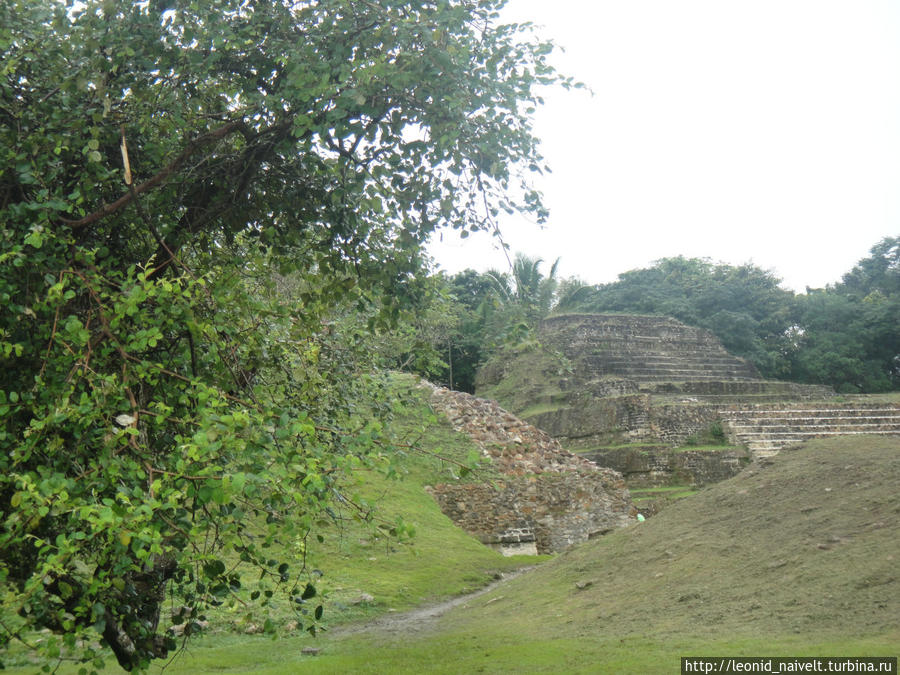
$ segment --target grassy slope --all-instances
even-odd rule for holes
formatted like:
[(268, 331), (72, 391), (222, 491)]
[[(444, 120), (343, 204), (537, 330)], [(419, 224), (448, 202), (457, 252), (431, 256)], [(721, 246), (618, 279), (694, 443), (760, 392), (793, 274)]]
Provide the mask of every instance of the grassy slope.
[[(391, 522), (400, 517), (415, 529), (415, 537), (404, 544), (379, 534), (373, 527), (352, 520), (323, 529), (324, 543), (310, 539), (307, 566), (326, 572), (315, 584), (325, 595), (325, 625), (332, 626), (438, 601), (483, 587), (500, 572), (545, 559), (527, 556), (503, 557), (454, 526), (424, 489), (424, 485), (454, 481), (449, 464), (426, 455), (407, 451), (395, 458), (400, 478), (390, 478), (373, 471), (359, 472), (352, 494), (377, 506), (379, 518)], [(214, 646), (249, 640), (248, 656), (230, 649), (223, 665), (237, 666), (263, 662), (284, 648), (280, 643), (274, 651), (269, 637), (242, 635), (251, 623), (240, 604), (206, 612), (210, 619), (209, 635), (191, 641), (191, 654), (216, 654)], [(446, 420), (434, 418), (421, 393), (396, 421), (397, 433), (421, 438), (417, 445), (423, 449), (464, 463), (477, 449), (467, 436), (454, 432)], [(278, 634), (285, 635), (295, 618), (288, 602), (276, 594), (268, 611)], [(12, 656), (3, 658), (7, 665), (33, 663), (25, 652), (14, 647)], [(283, 542), (284, 548), (294, 554), (296, 568), (301, 554), (297, 542)], [(251, 571), (241, 595), (246, 596), (258, 586)], [(399, 378), (398, 387), (410, 393), (412, 378)], [(471, 478), (489, 480), (493, 475), (489, 468)], [(192, 666), (181, 672), (206, 672), (207, 666)], [(359, 602), (366, 594), (374, 600)], [(263, 622), (254, 617), (256, 627)], [(58, 672), (78, 672), (75, 668)]]
[[(900, 638), (900, 498), (900, 449), (896, 438), (828, 438), (779, 455), (770, 466), (756, 467), (676, 504), (651, 520), (581, 546), (444, 616), (438, 632), (395, 637), (378, 634), (325, 639), (320, 656), (300, 656), (300, 643), (287, 642), (282, 653), (237, 671), (270, 673), (307, 672), (337, 673), (426, 672), (611, 672), (656, 673), (677, 672), (680, 655), (897, 655)], [(243, 653), (255, 649), (249, 642), (240, 648)]]
[[(401, 543), (380, 533), (369, 525), (350, 520), (321, 530), (324, 542), (309, 541), (307, 567), (325, 572), (315, 585), (326, 594), (326, 621), (330, 626), (391, 611), (403, 610), (425, 602), (433, 602), (482, 587), (501, 571), (523, 565), (523, 560), (504, 558), (454, 526), (424, 489), (426, 485), (454, 481), (454, 465), (427, 454), (401, 450), (393, 458), (398, 476), (390, 478), (376, 471), (361, 471), (349, 493), (357, 503), (362, 500), (375, 506), (379, 521), (393, 524), (399, 517), (414, 529), (415, 535), (411, 540)], [(463, 463), (478, 450), (467, 436), (453, 431), (446, 419), (434, 417), (423, 392), (412, 387), (413, 378), (399, 377), (396, 386), (411, 400), (394, 422), (394, 431), (402, 437), (419, 440), (414, 444), (424, 451)], [(283, 627), (294, 618), (284, 602), (272, 609), (276, 623)], [(477, 475), (489, 480), (493, 475), (489, 468)], [(363, 596), (373, 596), (373, 601), (358, 602)]]
[[(896, 438), (837, 438), (816, 441), (798, 450), (783, 451), (769, 466), (755, 467), (730, 480), (706, 488), (643, 523), (583, 545), (444, 616), (436, 629), (402, 634), (383, 633), (290, 637), (273, 643), (267, 637), (219, 634), (195, 643), (166, 672), (341, 673), (429, 672), (448, 673), (596, 672), (677, 673), (680, 655), (897, 655), (900, 638), (900, 500), (900, 446)], [(336, 586), (382, 595), (373, 611), (405, 606), (429, 596), (436, 597), (480, 584), (488, 571), (512, 564), (439, 523), (442, 518), (429, 500), (419, 500), (422, 477), (411, 469), (409, 480), (385, 484), (421, 525), (417, 558), (403, 547), (382, 561), (361, 559), (359, 549), (333, 558), (330, 577)], [(323, 650), (316, 656), (302, 655), (301, 649), (313, 645)], [(434, 440), (445, 449), (457, 443)]]
[[(399, 517), (414, 527), (415, 535), (409, 543), (400, 544), (377, 536), (360, 524), (341, 532), (332, 531), (312, 557), (313, 564), (326, 571), (325, 584), (333, 601), (332, 614), (340, 622), (358, 618), (359, 612), (345, 604), (365, 592), (375, 597), (374, 603), (365, 614), (370, 615), (388, 610), (401, 610), (426, 602), (433, 602), (482, 587), (498, 572), (534, 562), (532, 558), (505, 558), (457, 528), (441, 512), (433, 498), (423, 490), (426, 485), (455, 481), (449, 465), (435, 458), (407, 452), (397, 463), (404, 474), (397, 479), (375, 474), (364, 476), (357, 494), (377, 504), (380, 517), (390, 522)], [(419, 444), (422, 448), (462, 462), (477, 449), (466, 436), (453, 431), (442, 418), (431, 423)], [(428, 413), (422, 407), (413, 409), (408, 417), (423, 417)]]

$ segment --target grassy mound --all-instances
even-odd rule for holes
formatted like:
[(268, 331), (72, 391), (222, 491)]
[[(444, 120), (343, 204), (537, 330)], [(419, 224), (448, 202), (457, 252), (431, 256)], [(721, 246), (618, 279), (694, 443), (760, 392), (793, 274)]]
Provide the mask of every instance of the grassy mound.
[(515, 347), (506, 347), (480, 368), (476, 384), (476, 396), (496, 400), (507, 410), (523, 418), (544, 412), (555, 411), (568, 406), (566, 393), (560, 389), (560, 380), (570, 375), (571, 365), (563, 355), (545, 347), (535, 340)]
[[(622, 635), (739, 635), (748, 637), (787, 634), (863, 636), (900, 626), (900, 604), (889, 599), (900, 597), (900, 449), (896, 438), (836, 438), (816, 441), (800, 449), (783, 451), (766, 466), (757, 466), (681, 501), (644, 523), (574, 550), (504, 589), (506, 596), (523, 593), (514, 612), (520, 628), (538, 632), (567, 626), (570, 636), (587, 636), (606, 633)], [(502, 602), (486, 608), (483, 620), (498, 621), (504, 617)]]
[[(293, 637), (274, 643), (260, 636), (224, 636), (196, 644), (166, 672), (341, 673), (527, 673), (678, 673), (679, 656), (862, 656), (896, 656), (900, 634), (900, 522), (900, 448), (895, 438), (838, 437), (809, 443), (677, 502), (652, 519), (587, 543), (460, 606), (419, 631), (334, 634), (323, 638)], [(401, 562), (404, 550), (393, 554), (393, 567), (358, 557), (345, 563), (368, 589), (382, 576), (395, 587), (407, 584), (419, 590), (395, 602), (398, 607), (426, 594), (438, 597), (453, 589), (480, 583), (482, 577), (465, 579), (500, 561), (492, 553), (472, 550), (448, 530), (438, 530), (417, 559)], [(407, 513), (430, 513), (434, 504), (406, 502)], [(302, 653), (313, 646), (317, 655)], [(434, 592), (421, 593), (431, 583)]]
[(372, 672), (424, 670), (430, 672), (676, 672), (680, 655), (896, 655), (900, 632), (900, 524), (900, 454), (896, 438), (837, 438), (815, 441), (800, 449), (784, 451), (766, 466), (757, 466), (677, 503), (650, 520), (582, 546), (443, 617), (439, 633), (412, 641), (392, 642), (374, 635), (368, 644), (357, 639), (327, 644), (323, 654), (307, 664), (311, 672)]

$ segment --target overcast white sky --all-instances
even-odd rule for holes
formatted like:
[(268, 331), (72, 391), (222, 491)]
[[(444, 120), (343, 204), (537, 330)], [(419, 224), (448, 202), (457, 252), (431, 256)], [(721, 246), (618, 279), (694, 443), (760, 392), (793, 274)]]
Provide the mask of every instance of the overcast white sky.
[[(900, 1), (887, 0), (509, 0), (508, 20), (530, 20), (566, 50), (555, 59), (560, 70), (586, 83), (595, 93), (551, 91), (534, 125), (553, 173), (537, 180), (551, 214), (545, 231), (519, 217), (501, 221), (503, 236), (513, 249), (551, 262), (560, 256), (560, 276), (577, 276), (590, 283), (611, 282), (621, 272), (650, 265), (657, 258), (682, 255), (736, 264), (750, 261), (779, 275), (785, 287), (799, 291), (835, 282), (881, 238), (900, 235)], [(488, 237), (473, 237), (461, 242), (446, 232), (430, 249), (440, 266), (452, 274), (466, 268), (506, 268), (506, 259)]]

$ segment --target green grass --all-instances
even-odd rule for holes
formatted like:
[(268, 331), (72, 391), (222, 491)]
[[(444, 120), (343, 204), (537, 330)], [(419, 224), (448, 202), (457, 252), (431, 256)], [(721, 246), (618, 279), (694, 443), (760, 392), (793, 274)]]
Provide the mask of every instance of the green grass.
[[(406, 450), (394, 458), (400, 474), (394, 479), (372, 470), (358, 471), (349, 494), (376, 507), (378, 521), (396, 522), (399, 517), (416, 532), (412, 538), (403, 542), (387, 536), (369, 524), (352, 519), (350, 509), (337, 510), (345, 519), (320, 528), (324, 541), (320, 543), (311, 536), (306, 544), (306, 568), (322, 570), (322, 577), (311, 577), (324, 600), (326, 626), (335, 626), (438, 601), (483, 587), (502, 572), (549, 559), (546, 555), (505, 557), (459, 529), (442, 513), (434, 499), (424, 489), (426, 485), (455, 481), (458, 468), (434, 455), (465, 463), (478, 449), (466, 435), (455, 432), (443, 418), (435, 419), (422, 395), (417, 396), (395, 422), (395, 431), (402, 436), (417, 437), (424, 454)], [(250, 628), (269, 619), (276, 635), (288, 635), (297, 617), (288, 599), (277, 592), (268, 606), (251, 617), (241, 602), (249, 602), (251, 592), (263, 588), (251, 570), (235, 600), (229, 605), (207, 611), (210, 635), (191, 644), (213, 644), (222, 637), (229, 643)], [(302, 565), (304, 545), (298, 541), (281, 541), (281, 549), (273, 551), (271, 556), (290, 560), (294, 569)], [(2, 659), (8, 665), (31, 663), (26, 650), (13, 646)], [(462, 480), (492, 480), (498, 475), (489, 465)], [(411, 378), (401, 378), (397, 385), (400, 390), (413, 391)], [(260, 635), (266, 650), (273, 644)], [(244, 658), (236, 653), (233, 657), (242, 664)], [(162, 626), (169, 617), (166, 609)]]
[[(900, 404), (900, 391), (896, 392), (890, 392), (878, 394), (873, 394), (863, 395), (863, 399), (868, 402), (880, 402), (892, 404)], [(851, 402), (854, 397), (847, 397)]]
[[(314, 656), (301, 654), (301, 648), (311, 645), (309, 640), (291, 639), (273, 643), (263, 638), (239, 638), (227, 644), (211, 644), (194, 647), (177, 658), (164, 672), (174, 675), (197, 673), (256, 673), (262, 675), (292, 675), (297, 672), (373, 674), (394, 673), (444, 673), (448, 674), (487, 673), (678, 673), (681, 656), (895, 656), (900, 631), (863, 638), (825, 636), (811, 640), (808, 636), (748, 637), (724, 637), (697, 634), (685, 636), (581, 636), (547, 635), (524, 640), (509, 629), (479, 628), (456, 630), (425, 636), (325, 638), (315, 644), (322, 651)], [(63, 675), (77, 671), (65, 668), (58, 671)]]
[[(681, 500), (649, 520), (579, 546), (446, 614), (433, 629), (420, 632), (329, 635), (315, 643), (322, 650), (318, 656), (302, 656), (298, 651), (311, 641), (286, 641), (277, 653), (249, 657), (258, 641), (199, 647), (172, 672), (436, 673), (677, 673), (681, 656), (897, 656), (900, 639), (900, 606), (891, 600), (900, 594), (896, 563), (900, 553), (900, 504), (896, 497), (900, 458), (894, 439), (858, 437), (818, 440), (799, 450), (782, 452), (769, 466), (754, 469)], [(680, 488), (649, 488), (649, 494), (667, 494)], [(235, 657), (250, 665), (222, 668)]]
[(661, 444), (638, 442), (605, 445), (584, 449), (570, 450), (582, 454), (588, 452), (592, 452), (609, 451), (627, 449), (634, 449), (638, 450), (643, 449), (659, 450), (668, 447)]
[(681, 485), (675, 486), (663, 486), (643, 488), (634, 488), (630, 489), (631, 495), (638, 494), (658, 495), (665, 494), (673, 494), (681, 492), (690, 492), (694, 493), (697, 491), (689, 486)]
[[(276, 642), (260, 637), (239, 637), (226, 640), (209, 640), (192, 646), (173, 661), (163, 672), (173, 675), (188, 675), (198, 673), (255, 673), (261, 675), (292, 675), (296, 673), (347, 673), (360, 674), (411, 673), (465, 674), (470, 673), (678, 673), (682, 656), (896, 656), (900, 630), (866, 637), (850, 637), (837, 635), (807, 636), (724, 636), (713, 634), (624, 636), (594, 635), (548, 635), (523, 637), (512, 630), (512, 626), (501, 627), (478, 625), (468, 629), (452, 629), (429, 635), (324, 637), (314, 642), (304, 638), (283, 639)], [(303, 655), (301, 650), (314, 644), (320, 651), (317, 655)], [(73, 675), (78, 668), (64, 666), (57, 671), (61, 675)], [(160, 668), (156, 666), (149, 672), (160, 673)]]
[(660, 506), (669, 504), (674, 501), (692, 496), (699, 491), (691, 486), (679, 485), (675, 486), (669, 486), (646, 488), (628, 488), (633, 501), (638, 507), (652, 501), (660, 502)]

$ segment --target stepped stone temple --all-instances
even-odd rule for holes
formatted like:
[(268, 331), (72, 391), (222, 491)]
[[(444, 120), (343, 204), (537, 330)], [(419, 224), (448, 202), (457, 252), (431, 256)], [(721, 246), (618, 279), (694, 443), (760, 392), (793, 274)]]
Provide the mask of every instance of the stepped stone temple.
[[(816, 437), (843, 434), (900, 434), (900, 406), (864, 397), (837, 397), (829, 387), (763, 380), (751, 364), (728, 353), (712, 333), (665, 317), (614, 315), (564, 315), (544, 320), (538, 331), (539, 345), (488, 363), (479, 374), (478, 395), (498, 400), (504, 407), (555, 437), (563, 446), (626, 473), (643, 474), (649, 484), (676, 471), (689, 474), (695, 484), (717, 480), (737, 472), (750, 459), (771, 455), (788, 445)], [(739, 449), (716, 457), (716, 466), (704, 468), (700, 457), (691, 458), (691, 453), (671, 453), (671, 448), (717, 434), (728, 438)]]

